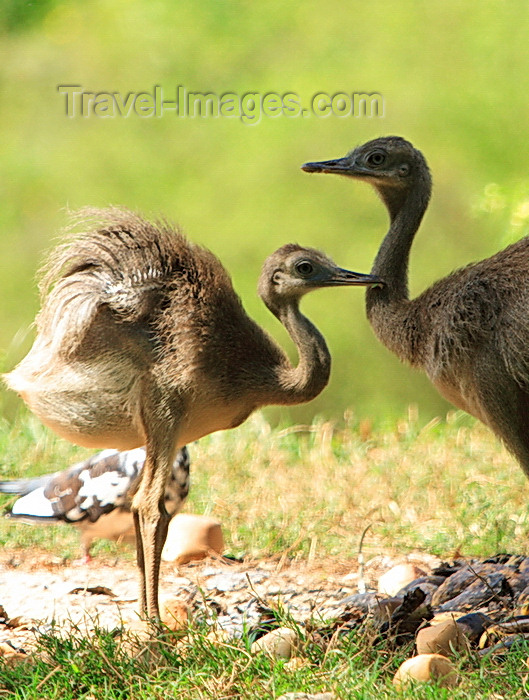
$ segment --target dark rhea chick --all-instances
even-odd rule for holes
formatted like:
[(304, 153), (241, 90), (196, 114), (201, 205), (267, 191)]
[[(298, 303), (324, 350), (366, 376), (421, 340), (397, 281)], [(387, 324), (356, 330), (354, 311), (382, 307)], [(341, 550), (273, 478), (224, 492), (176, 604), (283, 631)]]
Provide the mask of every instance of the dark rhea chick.
[(141, 482), (132, 502), (137, 536), (137, 555), (140, 572), (142, 609), (150, 618), (159, 617), (158, 588), (160, 557), (170, 520), (164, 504), (164, 492), (176, 449), (209, 433), (238, 426), (254, 409), (267, 404), (295, 404), (308, 401), (321, 392), (329, 378), (330, 356), (322, 335), (298, 309), (302, 296), (313, 289), (343, 285), (366, 285), (379, 282), (377, 278), (340, 269), (321, 252), (291, 244), (282, 247), (265, 261), (259, 283), (259, 292), (265, 304), (284, 325), (298, 347), (299, 363), (293, 367), (283, 351), (245, 312), (224, 268), (212, 253), (189, 242), (167, 222), (152, 223), (127, 210), (113, 209), (85, 213), (84, 231), (50, 254), (43, 283), (43, 307), (37, 318), (37, 338), (27, 357), (5, 378), (9, 386), (18, 392), (39, 418), (60, 435), (83, 446), (125, 449), (146, 445), (146, 457)]
[(372, 273), (383, 278), (384, 286), (367, 290), (367, 314), (378, 338), (404, 361), (425, 371), (442, 395), (457, 406), (478, 418), (495, 432), (518, 459), (525, 472), (529, 477), (529, 323), (527, 311), (529, 303), (529, 238), (525, 238), (489, 258), (461, 269), (436, 283), (415, 299), (409, 300), (407, 277), (410, 248), (429, 201), (432, 186), (430, 173), (425, 158), (411, 143), (399, 137), (387, 137), (376, 139), (358, 147), (341, 159), (304, 164), (303, 169), (308, 172), (334, 173), (369, 182), (377, 190), (389, 213), (390, 226), (374, 262)]
[[(137, 448), (129, 451), (105, 450), (94, 455), (61, 471), (33, 478), (0, 481), (0, 493), (19, 495), (7, 515), (17, 521), (33, 524), (45, 524), (62, 522), (76, 526), (81, 531), (82, 563), (89, 563), (91, 559), (90, 549), (95, 539), (106, 539), (133, 544), (136, 542), (133, 518), (131, 511), (131, 501), (138, 484), (145, 461), (145, 448)], [(164, 505), (170, 517), (176, 515), (189, 491), (190, 458), (187, 448), (183, 447), (177, 453), (165, 488)]]

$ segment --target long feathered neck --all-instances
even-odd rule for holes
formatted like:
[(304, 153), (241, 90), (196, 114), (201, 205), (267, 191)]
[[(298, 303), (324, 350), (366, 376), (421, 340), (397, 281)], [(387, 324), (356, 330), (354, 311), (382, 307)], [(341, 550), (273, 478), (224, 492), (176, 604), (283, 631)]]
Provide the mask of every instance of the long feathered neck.
[(402, 359), (414, 364), (416, 360), (416, 350), (411, 339), (407, 336), (405, 318), (409, 311), (407, 303), (409, 299), (408, 284), (408, 264), (411, 246), (429, 202), (431, 191), (431, 182), (429, 176), (421, 179), (408, 189), (403, 190), (393, 187), (377, 188), (390, 216), (390, 227), (381, 245), (373, 265), (372, 273), (384, 280), (384, 286), (379, 288), (367, 288), (366, 293), (366, 307), (367, 315), (378, 338)]
[[(372, 274), (380, 276), (385, 281), (385, 296), (393, 301), (408, 299), (408, 263), (411, 246), (429, 202), (431, 190), (431, 185), (429, 179), (420, 180), (416, 185), (404, 190), (389, 186), (385, 188), (380, 187), (378, 191), (390, 215), (390, 227), (381, 245), (373, 265)], [(382, 295), (374, 293), (382, 290), (367, 288), (368, 298), (376, 299)]]
[(279, 371), (277, 393), (274, 403), (290, 405), (306, 402), (316, 397), (328, 383), (331, 365), (331, 357), (324, 338), (317, 328), (300, 312), (297, 299), (278, 309), (275, 313), (288, 332), (296, 346), (299, 357), (298, 366), (282, 366)]

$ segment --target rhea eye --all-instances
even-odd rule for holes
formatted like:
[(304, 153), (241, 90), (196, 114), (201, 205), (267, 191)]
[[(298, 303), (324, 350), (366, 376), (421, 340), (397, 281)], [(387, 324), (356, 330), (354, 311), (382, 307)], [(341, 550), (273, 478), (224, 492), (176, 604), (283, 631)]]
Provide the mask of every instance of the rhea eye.
[(299, 261), (295, 266), (295, 268), (300, 275), (304, 276), (308, 276), (312, 274), (314, 270), (314, 266), (308, 261)]
[(366, 161), (369, 165), (376, 166), (380, 166), (384, 163), (386, 159), (386, 155), (382, 152), (376, 150), (367, 157)]

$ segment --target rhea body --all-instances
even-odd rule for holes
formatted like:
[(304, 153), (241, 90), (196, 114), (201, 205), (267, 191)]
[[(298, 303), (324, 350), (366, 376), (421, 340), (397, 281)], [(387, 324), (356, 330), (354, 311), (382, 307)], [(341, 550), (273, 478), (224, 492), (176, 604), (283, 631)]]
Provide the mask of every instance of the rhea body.
[(246, 314), (225, 270), (212, 253), (190, 242), (165, 222), (151, 223), (128, 210), (112, 209), (93, 212), (85, 229), (52, 253), (45, 268), (42, 309), (37, 318), (37, 338), (27, 357), (5, 379), (44, 423), (64, 437), (82, 446), (130, 449), (145, 444), (146, 456), (141, 482), (131, 504), (136, 526), (142, 608), (150, 618), (159, 616), (157, 592), (161, 551), (167, 534), (169, 516), (164, 505), (164, 490), (177, 449), (211, 432), (236, 427), (256, 408), (269, 404), (291, 405), (308, 401), (320, 393), (330, 378), (330, 356), (322, 335), (298, 309), (301, 296), (319, 287), (378, 283), (376, 278), (340, 269), (322, 253), (292, 244), (282, 247), (265, 261), (259, 281), (259, 294), (272, 313), (283, 323), (298, 348), (299, 362), (293, 367), (283, 350)]
[(306, 172), (334, 173), (369, 182), (378, 193), (389, 213), (390, 226), (374, 262), (371, 273), (384, 279), (383, 287), (367, 289), (366, 300), (367, 315), (378, 338), (402, 360), (425, 371), (432, 382), (445, 398), (489, 426), (517, 458), (529, 477), (529, 324), (527, 310), (529, 306), (529, 238), (524, 238), (491, 257), (458, 270), (434, 284), (416, 298), (410, 300), (408, 290), (408, 263), (411, 246), (429, 202), (432, 185), (429, 169), (424, 156), (407, 141), (399, 137), (386, 137), (376, 139), (358, 147), (342, 158), (302, 165)]

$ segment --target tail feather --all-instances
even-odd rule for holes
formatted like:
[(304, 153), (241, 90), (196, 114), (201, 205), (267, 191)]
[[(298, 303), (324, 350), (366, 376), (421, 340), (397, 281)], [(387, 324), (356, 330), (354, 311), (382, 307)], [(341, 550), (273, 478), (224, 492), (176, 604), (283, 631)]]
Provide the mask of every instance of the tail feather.
[(55, 516), (45, 515), (41, 516), (24, 514), (15, 514), (11, 512), (5, 513), (5, 517), (11, 520), (31, 525), (42, 524), (48, 525), (60, 523), (60, 519)]
[(44, 487), (52, 480), (55, 474), (34, 478), (13, 480), (0, 481), (0, 492), (8, 494), (25, 495), (39, 488)]
[(51, 501), (45, 494), (45, 487), (39, 487), (22, 496), (14, 503), (11, 512), (11, 517), (15, 517), (20, 516), (21, 519), (26, 519), (30, 521), (34, 519), (38, 521), (44, 518), (51, 520), (58, 520)]
[(75, 218), (74, 230), (68, 241), (52, 250), (41, 272), (42, 276), (40, 287), (42, 299), (42, 310), (37, 319), (38, 330), (49, 338), (58, 352), (65, 356), (72, 354), (81, 343), (97, 312), (103, 306), (108, 307), (120, 322), (134, 322), (146, 317), (164, 288), (164, 283), (182, 264), (182, 258), (187, 256), (190, 246), (179, 231), (162, 221), (150, 223), (127, 209), (111, 208), (100, 210), (87, 208), (80, 211)]

